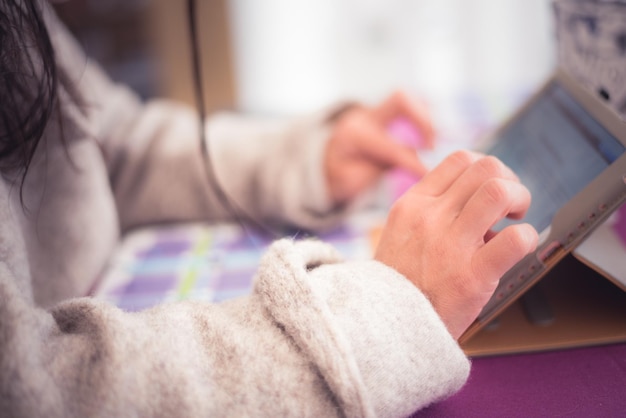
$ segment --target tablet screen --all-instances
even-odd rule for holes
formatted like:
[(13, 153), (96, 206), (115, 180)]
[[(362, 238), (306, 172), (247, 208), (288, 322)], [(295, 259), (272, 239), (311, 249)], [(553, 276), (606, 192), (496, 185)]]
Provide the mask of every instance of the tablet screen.
[[(624, 152), (624, 146), (602, 126), (557, 83), (553, 82), (535, 102), (512, 123), (499, 133), (493, 145), (487, 152), (498, 157), (518, 175), (522, 183), (531, 191), (532, 203), (523, 221), (532, 224), (539, 233), (549, 226), (555, 213), (569, 200), (589, 183)], [(520, 222), (507, 219), (497, 224), (494, 229), (499, 230), (510, 224)]]
[[(604, 128), (556, 82), (553, 82), (535, 102), (501, 132), (488, 152), (498, 157), (510, 167), (519, 177), (522, 183), (531, 191), (532, 203), (523, 221), (531, 224), (540, 232), (547, 228), (556, 212), (561, 207), (588, 184), (625, 151), (624, 146)], [(512, 223), (519, 222), (506, 219), (496, 225), (494, 229), (499, 230)]]

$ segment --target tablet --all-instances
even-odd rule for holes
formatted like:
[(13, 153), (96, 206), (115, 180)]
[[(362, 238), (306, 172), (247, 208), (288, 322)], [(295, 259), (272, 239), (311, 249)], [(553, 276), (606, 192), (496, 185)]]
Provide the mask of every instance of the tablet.
[(525, 218), (520, 221), (505, 220), (495, 225), (494, 229), (499, 230), (515, 222), (529, 222), (539, 231), (539, 243), (537, 249), (523, 259), (503, 276), (495, 292), (476, 320), (461, 337), (460, 342), (465, 341), (490, 322), (539, 280), (568, 253), (574, 249), (626, 199), (626, 124), (596, 96), (585, 89), (559, 69), (528, 102), (504, 124), (486, 139), (482, 152), (497, 156), (514, 171), (531, 193), (532, 201)]

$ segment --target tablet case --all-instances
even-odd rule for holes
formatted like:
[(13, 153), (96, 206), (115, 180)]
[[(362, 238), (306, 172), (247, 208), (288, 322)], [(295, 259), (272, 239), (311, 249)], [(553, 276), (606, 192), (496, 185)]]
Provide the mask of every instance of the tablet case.
[[(469, 356), (478, 356), (537, 351), (621, 342), (626, 342), (626, 204), (611, 218), (599, 227), (521, 298), (499, 315), (496, 321), (461, 344)], [(583, 85), (601, 95), (606, 104), (626, 120), (625, 70), (626, 2), (602, 2), (595, 0), (553, 0), (554, 18), (559, 67), (566, 70)]]
[(464, 351), (471, 357), (542, 351), (615, 343), (626, 342), (626, 293), (611, 280), (578, 259), (575, 253), (567, 256), (529, 291), (499, 315), (497, 319), (462, 344)]
[(626, 342), (626, 204), (624, 204), (605, 222), (600, 226), (579, 246), (521, 298), (499, 315), (498, 319), (461, 345), (468, 355), (473, 357), (542, 351)]

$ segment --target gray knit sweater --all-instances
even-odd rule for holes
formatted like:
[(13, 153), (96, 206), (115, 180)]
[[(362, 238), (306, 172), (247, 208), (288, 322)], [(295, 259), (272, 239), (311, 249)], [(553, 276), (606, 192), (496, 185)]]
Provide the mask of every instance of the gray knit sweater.
[[(0, 179), (0, 417), (279, 416), (404, 416), (459, 389), (468, 376), (469, 363), (425, 297), (403, 276), (376, 261), (344, 262), (330, 246), (318, 242), (281, 240), (271, 246), (258, 268), (251, 296), (218, 305), (195, 301), (166, 304), (133, 314), (85, 296), (106, 264), (121, 235), (130, 228), (144, 224), (198, 220), (220, 221), (229, 217), (204, 177), (193, 110), (168, 102), (141, 103), (127, 90), (110, 82), (95, 65), (89, 62), (49, 9), (45, 19), (57, 53), (59, 70), (78, 86), (75, 92), (60, 91), (65, 145), (60, 138), (58, 122), (53, 118), (37, 151), (23, 188), (24, 205), (20, 203), (19, 182)], [(213, 163), (223, 186), (242, 209), (267, 222), (282, 221), (313, 229), (328, 226), (342, 215), (332, 212), (322, 177), (322, 153), (328, 130), (323, 115), (286, 122), (261, 122), (230, 115), (215, 115), (208, 123)]]

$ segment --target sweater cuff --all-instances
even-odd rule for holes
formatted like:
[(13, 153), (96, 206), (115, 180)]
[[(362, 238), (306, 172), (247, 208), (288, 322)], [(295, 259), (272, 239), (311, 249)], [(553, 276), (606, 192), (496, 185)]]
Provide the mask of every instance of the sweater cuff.
[(341, 204), (337, 204), (332, 200), (328, 186), (325, 169), (325, 155), (328, 143), (333, 133), (334, 124), (343, 113), (357, 105), (353, 102), (341, 102), (318, 113), (297, 127), (300, 131), (295, 137), (300, 138), (304, 145), (297, 156), (299, 160), (297, 165), (302, 171), (303, 187), (299, 187), (301, 193), (298, 199), (294, 201), (300, 205), (300, 209), (306, 214), (303, 226), (309, 226), (318, 231), (325, 230), (335, 227), (345, 219), (347, 215), (357, 211), (361, 208), (370, 205), (374, 200), (378, 190), (374, 187), (369, 192), (365, 192), (353, 201)]
[(469, 361), (428, 300), (409, 280), (384, 264), (372, 260), (366, 261), (345, 263), (334, 266), (323, 266), (311, 276), (322, 279), (315, 287), (316, 292), (327, 303), (342, 331), (348, 340), (376, 416), (407, 416), (428, 405), (446, 398), (459, 390), (468, 378), (470, 367)]
[(284, 240), (274, 244), (264, 259), (258, 274), (255, 290), (276, 322), (281, 325), (303, 352), (314, 361), (346, 416), (406, 416), (457, 391), (465, 382), (469, 373), (469, 362), (424, 295), (405, 278), (389, 267), (374, 261), (342, 263), (329, 245), (309, 241), (295, 243)]

